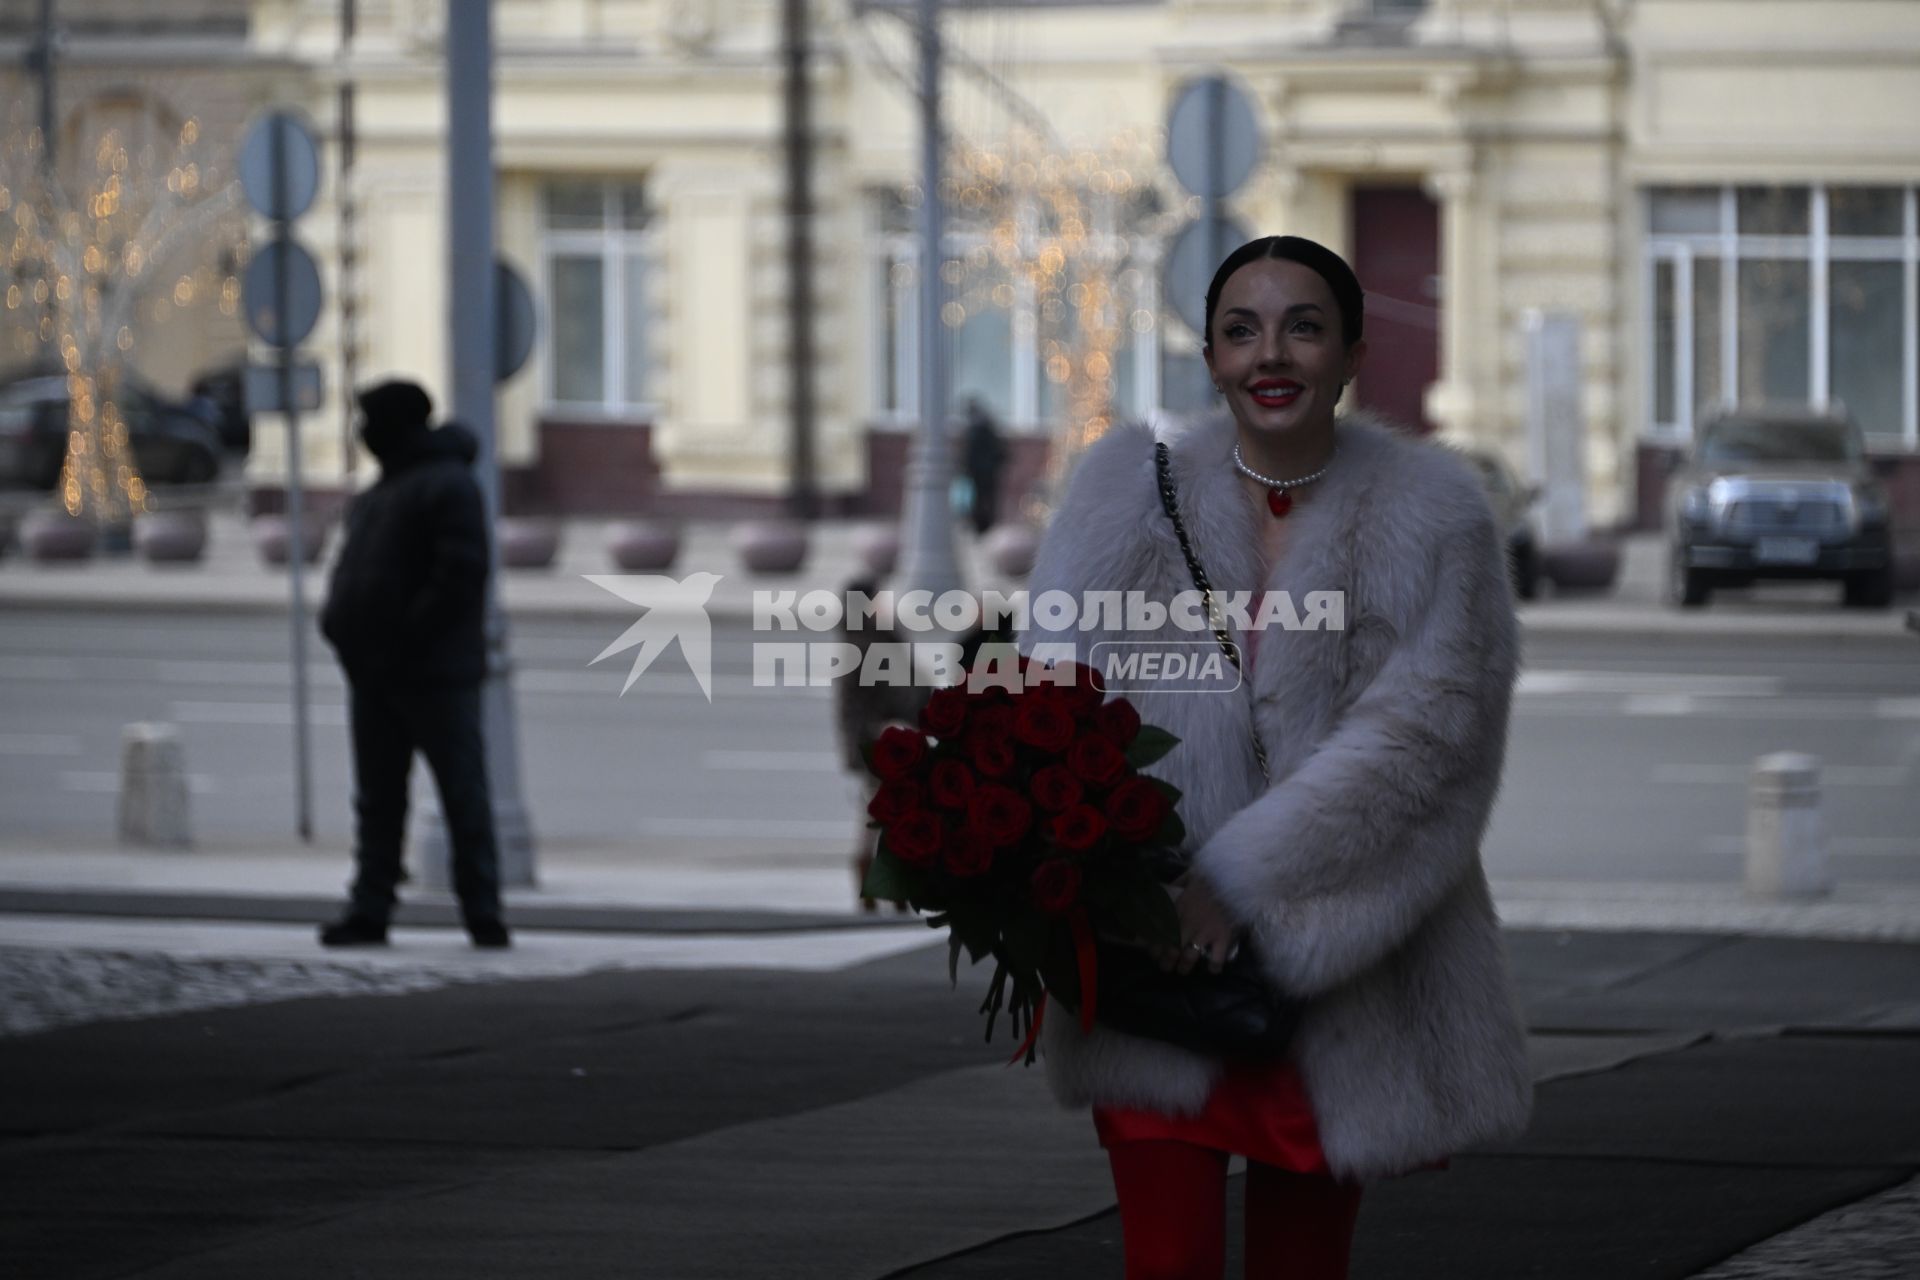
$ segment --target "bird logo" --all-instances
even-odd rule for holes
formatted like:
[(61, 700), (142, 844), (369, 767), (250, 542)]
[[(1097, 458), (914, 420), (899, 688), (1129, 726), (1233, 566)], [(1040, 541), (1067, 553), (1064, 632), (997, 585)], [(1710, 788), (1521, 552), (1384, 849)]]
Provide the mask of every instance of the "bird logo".
[(677, 639), (690, 668), (707, 699), (711, 703), (711, 623), (705, 607), (721, 575), (702, 571), (677, 580), (661, 575), (583, 575), (588, 581), (647, 612), (590, 662), (589, 666), (638, 645), (638, 650), (621, 692), (623, 697), (658, 655)]

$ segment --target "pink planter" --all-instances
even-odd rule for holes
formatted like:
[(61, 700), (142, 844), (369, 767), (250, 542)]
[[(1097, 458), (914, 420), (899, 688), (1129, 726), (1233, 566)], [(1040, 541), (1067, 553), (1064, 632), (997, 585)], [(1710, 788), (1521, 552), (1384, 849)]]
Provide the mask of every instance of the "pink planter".
[(205, 513), (198, 510), (149, 512), (135, 519), (133, 535), (134, 546), (149, 563), (190, 563), (199, 561), (204, 556), (208, 535), (208, 526)]
[(853, 542), (857, 558), (870, 576), (883, 579), (892, 574), (897, 564), (900, 542), (897, 528), (890, 525), (871, 525), (860, 528), (854, 535)]
[(22, 519), (19, 532), (23, 549), (32, 560), (43, 563), (70, 563), (88, 560), (94, 555), (97, 544), (97, 531), (91, 522), (70, 516), (63, 510), (43, 510), (33, 511)]
[(660, 571), (671, 567), (679, 552), (681, 539), (678, 530), (671, 525), (650, 521), (629, 521), (615, 524), (610, 528), (607, 544), (608, 553), (617, 567), (628, 572)]
[(1612, 589), (1617, 579), (1621, 563), (1621, 550), (1615, 542), (1589, 539), (1583, 542), (1548, 545), (1541, 553), (1541, 570), (1559, 592), (1604, 592)]
[[(283, 566), (289, 563), (290, 541), (286, 518), (281, 515), (259, 515), (250, 522), (250, 532), (263, 562), (271, 566)], [(302, 521), (303, 562), (310, 565), (318, 563), (325, 549), (330, 525), (326, 521), (306, 514)]]
[(740, 526), (733, 538), (734, 547), (747, 571), (754, 574), (783, 574), (797, 572), (805, 561), (808, 544), (808, 532), (804, 525), (788, 521), (759, 521)]
[(500, 518), (496, 527), (501, 563), (507, 569), (550, 569), (554, 563), (561, 543), (561, 527), (556, 521), (544, 519)]
[(1037, 554), (1039, 539), (1037, 532), (1025, 523), (998, 524), (988, 531), (981, 541), (981, 548), (990, 563), (1001, 573), (1011, 578), (1024, 578), (1031, 573)]

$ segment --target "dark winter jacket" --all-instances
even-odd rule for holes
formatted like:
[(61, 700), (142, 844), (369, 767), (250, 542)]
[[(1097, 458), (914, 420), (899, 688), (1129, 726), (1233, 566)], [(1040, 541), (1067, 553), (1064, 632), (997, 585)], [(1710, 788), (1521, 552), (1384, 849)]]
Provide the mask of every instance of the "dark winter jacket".
[(366, 443), (382, 464), (381, 479), (351, 502), (346, 519), (346, 541), (333, 571), (320, 626), (353, 681), (448, 685), (480, 682), (485, 672), (484, 609), (489, 558), (483, 499), (470, 467), (479, 452), (476, 439), (466, 427), (451, 423), (434, 430), (418, 427), (367, 433)]

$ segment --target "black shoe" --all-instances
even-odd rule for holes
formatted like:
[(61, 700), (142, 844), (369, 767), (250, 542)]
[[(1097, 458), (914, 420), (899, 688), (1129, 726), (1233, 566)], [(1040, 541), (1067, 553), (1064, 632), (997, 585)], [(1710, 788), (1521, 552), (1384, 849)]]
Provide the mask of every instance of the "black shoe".
[(322, 926), (319, 931), (319, 941), (326, 947), (340, 947), (385, 945), (387, 941), (387, 925), (385, 921), (358, 914), (349, 913), (338, 920)]
[(511, 935), (504, 921), (496, 917), (468, 921), (466, 927), (473, 945), (481, 949), (508, 949), (511, 945)]

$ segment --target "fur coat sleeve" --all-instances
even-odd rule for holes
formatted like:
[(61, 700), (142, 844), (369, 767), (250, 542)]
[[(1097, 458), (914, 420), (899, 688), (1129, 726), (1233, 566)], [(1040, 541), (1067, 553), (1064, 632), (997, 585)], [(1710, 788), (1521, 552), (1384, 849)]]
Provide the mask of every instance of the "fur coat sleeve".
[(1478, 493), (1455, 493), (1450, 525), (1423, 546), (1389, 545), (1359, 572), (1396, 575), (1399, 589), (1374, 595), (1395, 600), (1394, 616), (1374, 617), (1374, 640), (1354, 642), (1379, 651), (1378, 669), (1304, 761), (1216, 829), (1194, 855), (1195, 868), (1248, 928), (1274, 980), (1288, 990), (1310, 996), (1341, 985), (1380, 962), (1474, 869), (1501, 773), (1519, 646), (1498, 530)]

